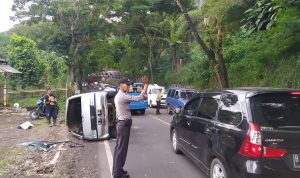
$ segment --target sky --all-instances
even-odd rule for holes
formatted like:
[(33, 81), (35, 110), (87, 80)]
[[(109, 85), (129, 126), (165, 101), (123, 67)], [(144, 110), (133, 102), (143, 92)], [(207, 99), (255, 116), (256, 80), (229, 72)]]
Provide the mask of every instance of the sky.
[(10, 16), (13, 15), (12, 10), (11, 12), (11, 7), (13, 3), (13, 0), (0, 0), (1, 3), (0, 8), (0, 32), (7, 31), (11, 28), (13, 27), (14, 23), (14, 22), (10, 20)]

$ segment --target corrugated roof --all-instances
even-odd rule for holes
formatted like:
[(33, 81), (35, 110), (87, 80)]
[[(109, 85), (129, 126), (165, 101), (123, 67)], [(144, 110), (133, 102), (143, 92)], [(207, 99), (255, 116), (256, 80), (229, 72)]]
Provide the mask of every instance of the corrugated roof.
[(16, 69), (15, 69), (8, 65), (0, 65), (0, 72), (5, 73), (9, 73), (18, 74), (23, 73), (21, 72)]

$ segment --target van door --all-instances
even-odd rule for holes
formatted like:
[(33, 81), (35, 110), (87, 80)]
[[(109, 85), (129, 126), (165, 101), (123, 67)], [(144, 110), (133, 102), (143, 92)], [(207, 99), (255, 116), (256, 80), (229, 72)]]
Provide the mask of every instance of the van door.
[(95, 93), (86, 93), (81, 96), (81, 101), (82, 119), (83, 137), (85, 139), (98, 139), (97, 127), (96, 112), (95, 97)]
[(194, 120), (195, 120), (197, 116), (198, 108), (200, 101), (200, 97), (197, 97), (188, 102), (184, 108), (182, 110), (182, 114), (181, 119), (179, 124), (181, 128), (182, 129), (178, 129), (182, 131), (180, 139), (182, 141), (189, 153), (194, 153), (195, 149), (197, 149), (195, 145), (192, 141), (193, 136), (195, 128)]
[(214, 97), (203, 97), (199, 107), (198, 113), (198, 117), (193, 121), (194, 128), (192, 136), (192, 143), (193, 143), (195, 147), (194, 152), (195, 155), (199, 160), (202, 164), (207, 162), (208, 155), (210, 154), (212, 150), (212, 146), (216, 144), (216, 139), (214, 136), (214, 132), (217, 113), (218, 107), (218, 101), (217, 96), (212, 96)]
[(106, 98), (107, 93), (105, 92), (95, 92), (93, 93), (87, 93), (82, 95), (81, 98), (82, 121), (83, 133), (83, 138), (88, 139), (99, 140), (106, 139), (109, 137), (108, 128), (108, 121), (107, 96)]

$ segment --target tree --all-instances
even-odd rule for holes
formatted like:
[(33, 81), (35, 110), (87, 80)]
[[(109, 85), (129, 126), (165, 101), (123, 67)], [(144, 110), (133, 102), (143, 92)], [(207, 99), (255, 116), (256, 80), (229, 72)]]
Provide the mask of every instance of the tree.
[(32, 40), (25, 37), (19, 36), (15, 34), (14, 33), (11, 37), (9, 44), (8, 51), (9, 49), (10, 64), (17, 69), (22, 72), (21, 78), (19, 81), (19, 85), (21, 88), (25, 88), (31, 86), (40, 87), (45, 85), (42, 84), (44, 84), (42, 79), (43, 73), (44, 75), (45, 64), (40, 61), (36, 56), (38, 51), (36, 47), (36, 43)]
[(220, 26), (217, 26), (218, 30), (217, 31), (217, 40), (216, 45), (210, 43), (212, 48), (214, 46), (215, 49), (208, 47), (200, 36), (197, 30), (196, 26), (193, 21), (189, 15), (187, 10), (180, 0), (176, 0), (177, 5), (178, 5), (185, 17), (188, 23), (189, 28), (190, 28), (194, 35), (197, 41), (206, 55), (207, 55), (210, 64), (215, 70), (217, 78), (218, 76), (219, 85), (221, 88), (225, 88), (229, 87), (227, 72), (222, 52), (222, 30)]

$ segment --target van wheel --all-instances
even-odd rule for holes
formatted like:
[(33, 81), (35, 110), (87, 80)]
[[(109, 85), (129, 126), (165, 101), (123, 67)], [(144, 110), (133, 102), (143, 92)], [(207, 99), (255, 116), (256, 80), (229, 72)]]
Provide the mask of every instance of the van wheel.
[(177, 133), (175, 129), (173, 129), (171, 133), (172, 133), (172, 145), (173, 151), (177, 154), (181, 153), (180, 149), (179, 151), (178, 142), (178, 138)]
[(210, 171), (210, 178), (228, 178), (226, 169), (223, 163), (217, 158), (216, 158), (211, 162)]
[(174, 113), (172, 112), (171, 109), (169, 105), (167, 105), (167, 113), (171, 115)]
[(144, 110), (140, 110), (140, 112), (143, 116), (145, 113), (145, 108)]

